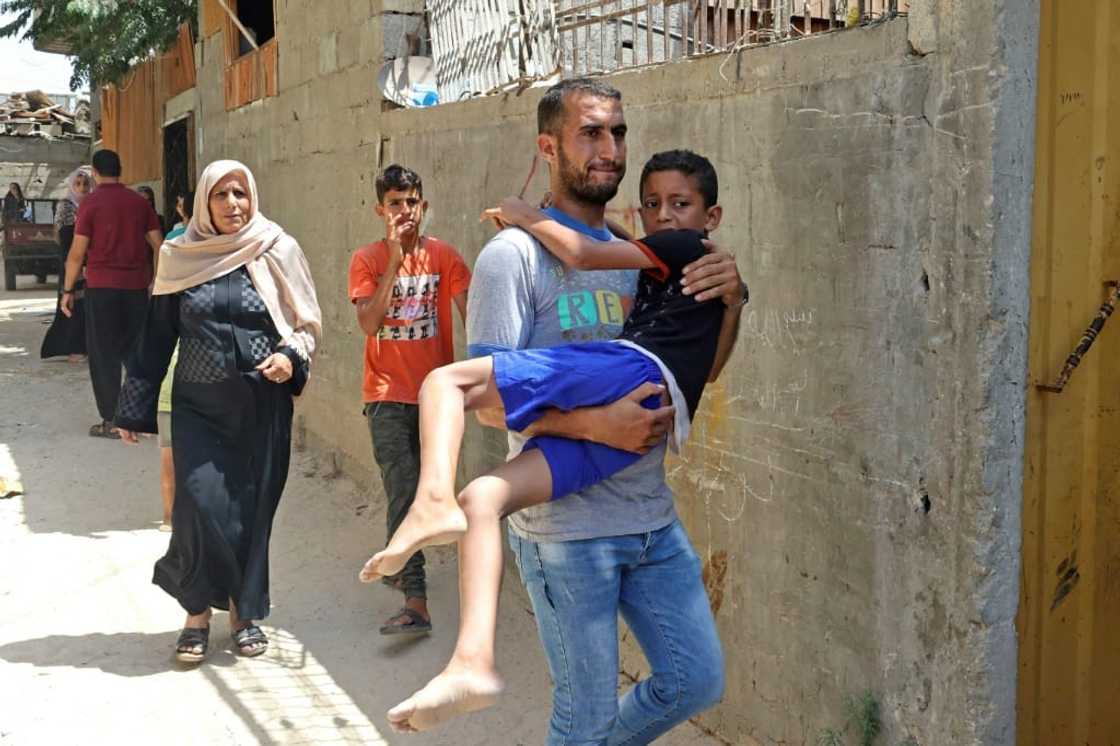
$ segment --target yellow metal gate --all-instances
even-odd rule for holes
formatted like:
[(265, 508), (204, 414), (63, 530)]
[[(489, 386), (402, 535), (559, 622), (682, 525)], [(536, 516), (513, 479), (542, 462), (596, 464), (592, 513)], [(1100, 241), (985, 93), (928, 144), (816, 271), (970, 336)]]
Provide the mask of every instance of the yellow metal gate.
[(1061, 393), (1040, 389), (1038, 385), (1053, 383), (1111, 289), (1105, 283), (1120, 280), (1120, 3), (1115, 0), (1042, 0), (1033, 246), (1029, 381), (1023, 527), (1023, 572), (1019, 620), (1018, 738), (1020, 746), (1120, 746), (1120, 311), (1112, 317)]

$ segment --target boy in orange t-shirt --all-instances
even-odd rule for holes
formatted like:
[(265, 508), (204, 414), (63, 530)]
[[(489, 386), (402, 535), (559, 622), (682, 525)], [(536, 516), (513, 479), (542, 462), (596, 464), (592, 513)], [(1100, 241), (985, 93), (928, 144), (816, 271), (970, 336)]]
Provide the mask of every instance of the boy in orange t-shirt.
[[(417, 401), (421, 383), (430, 371), (454, 361), (451, 305), (455, 304), (464, 322), (470, 273), (458, 252), (449, 244), (419, 233), (427, 202), (423, 199), (421, 178), (415, 171), (392, 164), (377, 177), (375, 210), (385, 224), (385, 239), (359, 248), (352, 257), (349, 273), (349, 296), (356, 309), (358, 325), (366, 335), (363, 388), (364, 410), (388, 502), (387, 539), (391, 537), (409, 510), (416, 493), (420, 463), (418, 410)], [(405, 605), (381, 627), (381, 634), (430, 632), (431, 622), (427, 606), (423, 553), (417, 551), (398, 574), (384, 581), (405, 594)]]

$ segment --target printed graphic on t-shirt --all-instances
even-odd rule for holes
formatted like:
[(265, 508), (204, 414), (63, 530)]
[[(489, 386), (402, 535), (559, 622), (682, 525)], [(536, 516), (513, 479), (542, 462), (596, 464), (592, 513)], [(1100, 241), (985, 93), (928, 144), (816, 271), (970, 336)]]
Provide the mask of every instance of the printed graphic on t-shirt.
[(609, 326), (621, 326), (625, 320), (627, 308), (631, 299), (609, 290), (584, 290), (579, 292), (559, 294), (557, 306), (561, 331), (568, 331), (574, 329), (600, 325)]
[(378, 339), (393, 341), (416, 341), (428, 339), (438, 335), (438, 293), (440, 282), (440, 274), (425, 274), (427, 275), (398, 276), (395, 281), (388, 308), (378, 335)]

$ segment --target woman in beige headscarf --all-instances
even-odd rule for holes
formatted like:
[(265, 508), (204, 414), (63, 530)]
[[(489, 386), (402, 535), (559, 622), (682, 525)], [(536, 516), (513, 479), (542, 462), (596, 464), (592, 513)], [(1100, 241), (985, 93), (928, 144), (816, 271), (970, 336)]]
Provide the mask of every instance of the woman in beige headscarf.
[(229, 609), (232, 638), (242, 656), (265, 653), (269, 640), (254, 622), (269, 615), (268, 546), (272, 522), (286, 479), (289, 462), (293, 401), (308, 381), (311, 361), (321, 335), (321, 316), (308, 266), (298, 243), (259, 211), (256, 185), (250, 170), (239, 162), (223, 160), (212, 163), (204, 170), (196, 191), (194, 213), (185, 234), (162, 245), (146, 328), (129, 362), (115, 421), (125, 442), (136, 443), (136, 432), (155, 432), (158, 390), (177, 340), (180, 348), (172, 390), (172, 433), (176, 487), (170, 547), (156, 564), (153, 582), (177, 599), (188, 615), (176, 647), (176, 657), (182, 662), (200, 662), (207, 652), (211, 608)]

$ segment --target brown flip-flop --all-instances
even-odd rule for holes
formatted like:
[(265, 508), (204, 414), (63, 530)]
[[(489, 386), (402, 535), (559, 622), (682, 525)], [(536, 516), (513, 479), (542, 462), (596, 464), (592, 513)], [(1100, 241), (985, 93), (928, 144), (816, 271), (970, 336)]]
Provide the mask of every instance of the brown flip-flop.
[[(420, 634), (432, 632), (432, 625), (430, 621), (414, 610), (407, 607), (401, 607), (387, 622), (380, 627), (380, 634), (385, 635), (410, 634)], [(393, 621), (403, 616), (408, 618), (407, 624), (394, 624)]]

